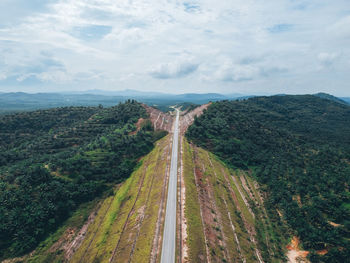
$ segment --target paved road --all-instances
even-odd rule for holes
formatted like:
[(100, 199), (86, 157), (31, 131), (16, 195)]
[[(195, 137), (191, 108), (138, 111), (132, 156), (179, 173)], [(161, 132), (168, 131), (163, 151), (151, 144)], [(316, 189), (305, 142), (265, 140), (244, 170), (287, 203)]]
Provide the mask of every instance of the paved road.
[(179, 122), (179, 110), (176, 109), (177, 113), (174, 128), (173, 139), (172, 152), (170, 172), (168, 190), (167, 204), (166, 208), (165, 223), (164, 228), (162, 249), (161, 258), (161, 263), (175, 263), (176, 233), (176, 218), (177, 196), (177, 170), (178, 156)]

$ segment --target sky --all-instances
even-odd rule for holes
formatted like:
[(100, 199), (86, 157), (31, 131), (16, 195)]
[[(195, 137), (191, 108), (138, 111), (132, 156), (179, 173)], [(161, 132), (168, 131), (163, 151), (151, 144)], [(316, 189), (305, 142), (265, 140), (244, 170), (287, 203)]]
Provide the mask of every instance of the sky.
[(350, 96), (350, 0), (229, 0), (223, 1), (209, 0), (21, 0), (0, 0), (0, 92), (12, 92), (16, 91), (33, 92), (81, 91), (93, 89), (114, 90), (134, 89), (144, 91), (157, 91), (171, 93), (206, 92), (253, 94), (275, 94), (279, 93), (298, 94), (325, 92), (340, 96)]

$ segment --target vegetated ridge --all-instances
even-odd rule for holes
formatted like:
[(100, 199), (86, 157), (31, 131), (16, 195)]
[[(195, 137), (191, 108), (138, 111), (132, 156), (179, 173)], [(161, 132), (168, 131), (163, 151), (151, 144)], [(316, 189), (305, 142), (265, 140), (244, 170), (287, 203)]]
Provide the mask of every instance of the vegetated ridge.
[(345, 262), (349, 259), (350, 197), (349, 189), (350, 181), (350, 106), (338, 102), (309, 95), (303, 96), (287, 96), (257, 97), (242, 101), (228, 101), (214, 102), (202, 116), (195, 119), (194, 124), (188, 129), (187, 138), (196, 144), (214, 153), (227, 164), (233, 167), (242, 169), (252, 174), (264, 188), (268, 195), (265, 205), (270, 214), (279, 213), (282, 219), (288, 223), (290, 236), (296, 235), (300, 238), (304, 249), (308, 251), (308, 257), (313, 262)]
[[(0, 259), (21, 255), (32, 250), (41, 241), (56, 230), (67, 219), (72, 216), (79, 206), (111, 191), (112, 187), (128, 178), (134, 169), (139, 159), (153, 149), (154, 143), (167, 132), (155, 132), (144, 107), (135, 101), (130, 100), (110, 108), (96, 107), (67, 107), (5, 115), (0, 117)], [(75, 217), (78, 221), (85, 220)]]

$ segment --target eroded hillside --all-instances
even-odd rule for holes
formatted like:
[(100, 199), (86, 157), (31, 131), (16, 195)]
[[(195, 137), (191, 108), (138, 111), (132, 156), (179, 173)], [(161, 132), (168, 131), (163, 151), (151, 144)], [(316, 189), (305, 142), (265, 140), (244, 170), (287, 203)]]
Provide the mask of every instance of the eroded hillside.
[(182, 246), (182, 262), (281, 262), (284, 258), (283, 245), (285, 241), (278, 225), (282, 224), (279, 218), (269, 216), (264, 206), (264, 198), (258, 183), (247, 172), (240, 170), (233, 170), (228, 168), (212, 154), (200, 148), (188, 143), (186, 139), (183, 139), (182, 160), (183, 164), (182, 177), (185, 195), (184, 196), (184, 214), (187, 232)]

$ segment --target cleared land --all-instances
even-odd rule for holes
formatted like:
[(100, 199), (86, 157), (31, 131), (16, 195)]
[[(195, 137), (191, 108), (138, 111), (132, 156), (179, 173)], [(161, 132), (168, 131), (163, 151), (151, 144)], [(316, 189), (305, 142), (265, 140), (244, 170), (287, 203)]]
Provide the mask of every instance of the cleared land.
[(166, 174), (169, 149), (169, 137), (167, 136), (158, 142), (154, 150), (142, 160), (142, 164), (132, 175), (119, 189), (114, 196), (107, 198), (102, 204), (94, 221), (89, 227), (83, 242), (72, 258), (70, 262), (146, 262), (150, 261), (157, 224), (160, 207), (165, 181), (164, 179)]
[(247, 172), (229, 169), (213, 155), (202, 149), (191, 145), (184, 139), (183, 147), (184, 179), (186, 190), (185, 213), (187, 225), (187, 235), (188, 257), (185, 262), (280, 262), (284, 259), (283, 252), (283, 237), (275, 229), (275, 225), (279, 222), (271, 220), (264, 207), (262, 194), (258, 185)]
[[(273, 262), (283, 262), (285, 258), (284, 254), (287, 241), (279, 230), (283, 223), (278, 213), (272, 214), (265, 208), (264, 195), (251, 172), (230, 169), (214, 155), (189, 143), (183, 135), (195, 116), (200, 115), (208, 104), (180, 118), (180, 148), (179, 157), (180, 176), (178, 176), (178, 204), (176, 214), (177, 223), (176, 262)], [(143, 158), (134, 173), (123, 183), (116, 187), (113, 194), (78, 211), (63, 228), (40, 246), (34, 254), (23, 260), (27, 262), (148, 262), (157, 263), (161, 261), (162, 243), (170, 166), (170, 158), (172, 139), (172, 133), (157, 142), (153, 151)], [(152, 120), (155, 126), (163, 116), (156, 111)]]

